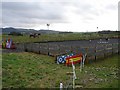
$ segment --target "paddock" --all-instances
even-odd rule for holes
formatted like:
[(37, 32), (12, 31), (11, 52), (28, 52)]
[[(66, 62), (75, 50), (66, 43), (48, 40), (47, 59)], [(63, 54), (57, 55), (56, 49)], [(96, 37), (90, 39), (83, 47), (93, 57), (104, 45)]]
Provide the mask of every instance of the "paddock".
[(72, 53), (70, 52), (78, 54), (80, 53), (84, 54), (87, 53), (87, 59), (90, 60), (95, 60), (101, 58), (103, 58), (116, 53), (119, 53), (118, 45), (119, 43), (119, 39), (107, 39), (109, 40), (103, 39), (98, 39), (94, 40), (85, 40), (73, 41), (69, 41), (53, 42), (42, 42), (36, 43), (38, 42), (34, 43), (17, 43), (16, 46), (18, 50), (23, 51), (31, 52), (41, 54), (43, 54), (56, 57), (57, 56), (70, 53)]

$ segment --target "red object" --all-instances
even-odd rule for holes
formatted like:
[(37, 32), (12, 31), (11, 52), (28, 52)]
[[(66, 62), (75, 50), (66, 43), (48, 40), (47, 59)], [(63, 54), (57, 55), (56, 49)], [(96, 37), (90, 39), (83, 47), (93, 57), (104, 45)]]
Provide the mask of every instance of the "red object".
[(66, 58), (66, 65), (72, 65), (72, 60), (73, 62), (73, 64), (80, 63), (82, 59), (83, 55), (81, 54), (77, 54), (79, 55), (76, 55), (69, 57)]

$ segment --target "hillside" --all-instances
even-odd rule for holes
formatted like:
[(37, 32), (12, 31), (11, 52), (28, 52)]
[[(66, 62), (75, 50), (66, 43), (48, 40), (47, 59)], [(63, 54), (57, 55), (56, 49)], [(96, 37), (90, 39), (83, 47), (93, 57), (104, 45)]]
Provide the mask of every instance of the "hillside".
[(18, 32), (24, 34), (36, 33), (40, 33), (44, 34), (49, 33), (59, 33), (59, 31), (49, 30), (42, 29), (40, 30), (28, 29), (16, 28), (11, 27), (7, 28), (0, 28), (0, 30), (1, 30), (3, 34), (9, 34), (11, 32)]

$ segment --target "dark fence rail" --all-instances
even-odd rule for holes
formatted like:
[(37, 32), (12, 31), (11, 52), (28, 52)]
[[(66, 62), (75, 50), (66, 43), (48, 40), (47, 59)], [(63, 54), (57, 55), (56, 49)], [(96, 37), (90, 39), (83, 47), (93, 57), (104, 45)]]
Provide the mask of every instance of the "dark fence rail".
[(78, 45), (60, 45), (56, 44), (44, 43), (24, 43), (20, 44), (21, 43), (17, 44), (16, 45), (17, 49), (21, 50), (22, 51), (32, 52), (42, 54), (53, 56), (56, 56), (69, 53), (72, 52), (77, 53), (75, 54), (83, 53), (83, 54), (87, 53), (87, 62), (91, 62), (96, 60), (100, 58), (103, 58), (116, 53), (120, 53), (119, 52), (118, 44), (119, 45), (118, 43), (107, 44), (109, 43), (103, 44), (97, 44), (92, 46), (92, 45), (88, 47), (86, 45), (85, 47)]

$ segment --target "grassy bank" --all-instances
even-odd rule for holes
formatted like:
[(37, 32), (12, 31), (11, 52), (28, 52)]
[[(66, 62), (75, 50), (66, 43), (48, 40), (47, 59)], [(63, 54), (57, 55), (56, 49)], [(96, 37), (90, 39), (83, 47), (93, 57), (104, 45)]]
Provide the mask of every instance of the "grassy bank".
[[(3, 54), (2, 59), (2, 75), (3, 75), (2, 79), (3, 87), (15, 87), (34, 88), (48, 88), (59, 87), (59, 83), (62, 81), (65, 87), (68, 83), (68, 80), (71, 78), (65, 74), (68, 72), (72, 71), (72, 67), (67, 67), (63, 65), (58, 65), (55, 63), (55, 59), (56, 58), (43, 55), (36, 54), (24, 52), (25, 53), (9, 53)], [(90, 64), (85, 65), (84, 71), (81, 73), (79, 70), (79, 64), (76, 65), (76, 73), (77, 77), (76, 82), (75, 80), (76, 85), (80, 85), (84, 88), (117, 88), (118, 86), (118, 58), (120, 58), (120, 56), (119, 55), (115, 55), (115, 56), (107, 58), (98, 62)]]

